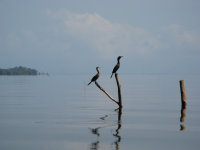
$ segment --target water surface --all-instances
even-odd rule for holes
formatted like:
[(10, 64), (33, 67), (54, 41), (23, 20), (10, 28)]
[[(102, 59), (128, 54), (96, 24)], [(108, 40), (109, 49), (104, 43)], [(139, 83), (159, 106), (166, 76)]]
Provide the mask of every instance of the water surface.
[[(86, 82), (89, 82), (91, 77), (84, 75), (50, 76), (0, 76), (0, 146), (2, 150), (27, 150), (44, 149), (53, 150), (57, 149), (64, 150), (86, 150), (90, 149), (109, 150), (117, 149), (126, 150), (153, 150), (158, 149), (175, 150), (179, 149), (186, 150), (198, 150), (200, 146), (200, 98), (199, 94), (200, 84), (200, 80), (198, 75), (179, 75), (157, 74), (148, 74), (139, 75), (119, 75), (122, 87), (122, 93), (123, 107), (122, 112), (116, 111), (117, 105), (110, 100), (93, 83), (89, 87)], [(104, 75), (99, 79), (98, 83), (108, 92), (117, 99), (117, 90), (114, 78), (109, 80), (109, 75)], [(184, 122), (180, 122), (181, 112), (181, 105), (179, 83), (180, 78), (185, 80), (187, 101), (188, 103), (185, 113)]]

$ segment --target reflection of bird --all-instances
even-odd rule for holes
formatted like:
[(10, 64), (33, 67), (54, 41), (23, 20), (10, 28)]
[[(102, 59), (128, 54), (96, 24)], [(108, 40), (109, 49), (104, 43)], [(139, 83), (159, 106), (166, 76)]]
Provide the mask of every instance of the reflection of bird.
[(99, 131), (98, 133), (98, 129), (102, 128), (100, 127), (95, 128), (93, 129), (94, 128), (89, 128), (92, 133), (98, 136), (100, 136)]
[(91, 80), (90, 83), (87, 84), (89, 85), (93, 82), (97, 80), (99, 77), (100, 76), (99, 67), (96, 67), (97, 73)]
[(109, 117), (109, 115), (105, 115), (105, 116), (100, 118), (101, 120), (105, 120), (105, 118)]
[(90, 150), (98, 150), (99, 146), (99, 143), (101, 142), (97, 141), (92, 143), (91, 144)]
[(113, 74), (116, 73), (120, 66), (120, 61), (119, 61), (121, 57), (122, 57), (124, 56), (119, 56), (117, 59), (117, 63), (113, 70), (110, 78), (112, 78)]

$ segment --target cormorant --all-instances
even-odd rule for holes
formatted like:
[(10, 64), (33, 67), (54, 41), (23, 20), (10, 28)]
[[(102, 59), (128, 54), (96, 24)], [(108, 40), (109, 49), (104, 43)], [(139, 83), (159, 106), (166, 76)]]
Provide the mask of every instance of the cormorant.
[(113, 74), (116, 73), (120, 66), (120, 60), (119, 62), (120, 58), (124, 57), (122, 56), (118, 56), (117, 61), (117, 63), (115, 67), (114, 67), (110, 78), (112, 78)]
[(96, 67), (97, 73), (91, 80), (91, 82), (87, 84), (89, 85), (93, 82), (97, 80), (99, 77), (100, 76), (99, 67)]

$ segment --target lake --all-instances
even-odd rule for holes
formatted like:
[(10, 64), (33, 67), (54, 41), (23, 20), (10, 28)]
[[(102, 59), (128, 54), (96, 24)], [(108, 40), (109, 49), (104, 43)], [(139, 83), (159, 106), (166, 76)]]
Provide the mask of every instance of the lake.
[[(199, 150), (200, 146), (200, 82), (199, 75), (144, 74), (135, 74), (129, 75), (119, 74), (122, 90), (122, 99), (123, 107), (120, 114), (119, 110), (115, 110), (119, 107), (102, 92), (98, 89), (94, 83), (87, 85), (91, 78), (89, 75), (70, 75), (60, 76), (56, 75), (44, 76), (0, 76), (0, 150), (7, 150), (82, 150), (155, 150), (159, 149), (166, 150)], [(117, 90), (115, 78), (110, 79), (110, 75), (102, 75), (98, 82), (107, 92), (117, 99)], [(182, 116), (183, 122), (180, 122), (181, 114), (181, 100), (179, 82), (182, 78), (185, 80), (187, 103), (187, 108), (183, 110), (186, 115)]]

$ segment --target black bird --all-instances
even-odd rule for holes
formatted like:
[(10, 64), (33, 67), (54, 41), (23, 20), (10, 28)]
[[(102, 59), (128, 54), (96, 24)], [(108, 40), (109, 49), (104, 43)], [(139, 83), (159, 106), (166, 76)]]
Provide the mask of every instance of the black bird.
[(117, 59), (117, 63), (115, 67), (114, 67), (110, 78), (112, 78), (113, 74), (116, 73), (120, 66), (120, 58), (124, 57), (123, 56), (119, 56)]
[(97, 80), (99, 77), (100, 76), (99, 67), (96, 67), (97, 73), (91, 80), (91, 82), (87, 84), (89, 85), (93, 82)]

